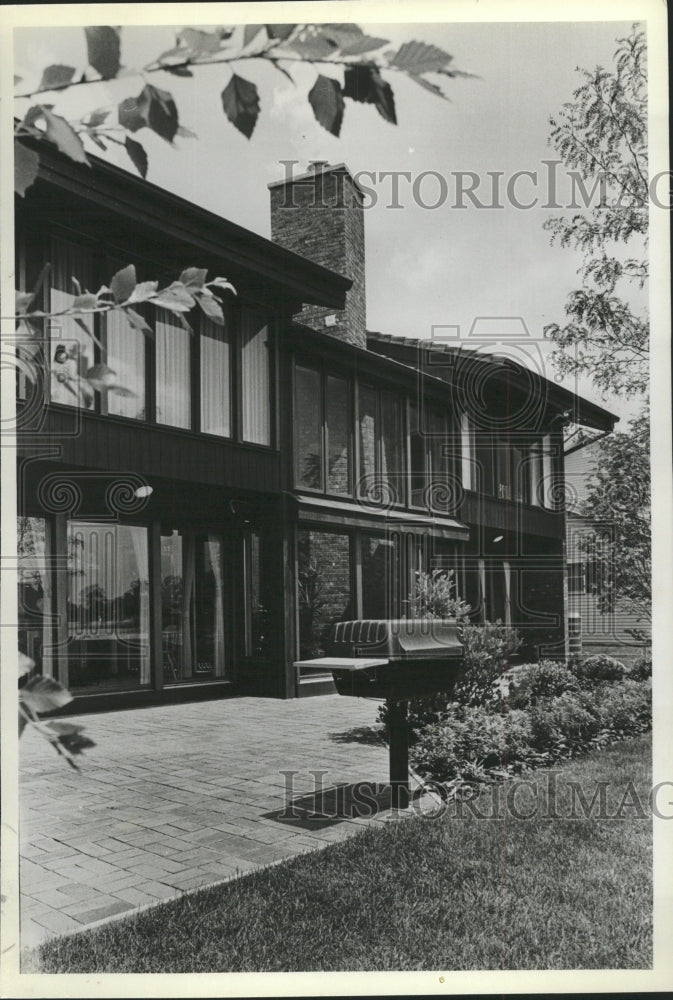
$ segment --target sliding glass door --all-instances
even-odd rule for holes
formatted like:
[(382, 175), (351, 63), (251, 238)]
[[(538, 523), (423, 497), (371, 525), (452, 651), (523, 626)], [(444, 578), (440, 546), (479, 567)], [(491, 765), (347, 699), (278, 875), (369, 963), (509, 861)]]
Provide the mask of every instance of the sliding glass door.
[(220, 535), (212, 533), (183, 532), (175, 528), (161, 533), (161, 604), (163, 684), (183, 683), (198, 680), (229, 679), (227, 648), (225, 629), (225, 600), (223, 540)]

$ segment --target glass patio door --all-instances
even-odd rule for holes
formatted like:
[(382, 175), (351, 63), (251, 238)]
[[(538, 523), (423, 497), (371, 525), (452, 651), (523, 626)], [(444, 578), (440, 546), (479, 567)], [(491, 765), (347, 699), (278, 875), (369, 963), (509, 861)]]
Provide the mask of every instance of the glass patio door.
[(165, 685), (205, 680), (228, 679), (227, 638), (225, 631), (225, 592), (223, 568), (223, 538), (215, 533), (196, 533), (173, 529), (161, 533), (161, 602), (163, 679)]

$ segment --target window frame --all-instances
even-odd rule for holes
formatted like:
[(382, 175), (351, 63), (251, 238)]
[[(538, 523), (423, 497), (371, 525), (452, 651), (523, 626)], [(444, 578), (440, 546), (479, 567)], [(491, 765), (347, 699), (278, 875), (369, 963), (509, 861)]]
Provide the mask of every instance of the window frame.
[[(353, 379), (341, 370), (327, 371), (323, 366), (314, 364), (304, 355), (294, 354), (292, 358), (291, 377), (292, 411), (293, 423), (291, 439), (292, 443), (291, 463), (293, 488), (302, 493), (341, 500), (354, 498), (354, 464), (355, 460), (354, 433), (355, 422), (354, 415), (354, 390)], [(318, 376), (319, 445), (320, 451), (320, 487), (310, 487), (300, 483), (298, 479), (298, 453), (296, 429), (298, 425), (297, 402), (297, 371), (298, 367)], [(336, 492), (329, 489), (329, 430), (327, 417), (328, 405), (328, 382), (330, 378), (339, 379), (346, 384), (348, 427), (347, 433), (348, 449), (348, 492)]]

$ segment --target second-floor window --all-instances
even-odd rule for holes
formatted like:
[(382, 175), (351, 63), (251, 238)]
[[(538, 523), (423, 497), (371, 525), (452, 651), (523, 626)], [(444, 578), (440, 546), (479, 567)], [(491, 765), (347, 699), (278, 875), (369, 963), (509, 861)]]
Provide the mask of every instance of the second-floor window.
[[(272, 327), (270, 315), (253, 307), (224, 305), (225, 326), (216, 324), (196, 310), (187, 318), (195, 333), (190, 334), (170, 311), (139, 307), (155, 332), (151, 342), (119, 311), (83, 317), (97, 341), (93, 340), (72, 316), (57, 316), (49, 322), (50, 402), (85, 409), (101, 414), (139, 420), (264, 446), (272, 445)], [(77, 292), (71, 278), (76, 276), (83, 289), (94, 290), (124, 265), (118, 260), (98, 255), (90, 248), (56, 236), (50, 242), (49, 255), (52, 262), (48, 306), (52, 313), (70, 307)], [(95, 364), (111, 369), (111, 386), (94, 392), (87, 383), (87, 375)], [(138, 272), (149, 271), (149, 265), (138, 264)], [(152, 276), (139, 273), (139, 280)]]
[(406, 478), (404, 464), (402, 397), (394, 393), (361, 384), (359, 388), (359, 467), (358, 494), (375, 502), (403, 504), (406, 498)]
[(294, 439), (295, 485), (300, 488), (340, 495), (352, 495), (351, 471), (351, 392), (347, 380), (335, 375), (326, 375), (318, 370), (297, 364), (295, 368), (294, 395)]

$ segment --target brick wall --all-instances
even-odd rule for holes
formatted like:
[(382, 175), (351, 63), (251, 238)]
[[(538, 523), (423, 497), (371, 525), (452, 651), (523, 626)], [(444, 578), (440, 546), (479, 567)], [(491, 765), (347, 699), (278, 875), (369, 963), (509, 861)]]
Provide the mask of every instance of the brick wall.
[[(346, 168), (332, 169), (328, 167), (318, 169), (313, 176), (270, 186), (272, 239), (283, 247), (352, 279), (353, 285), (346, 296), (346, 309), (340, 310), (307, 304), (295, 318), (305, 325), (366, 349), (366, 313), (364, 223), (361, 195)], [(325, 326), (325, 316), (336, 316), (336, 325)]]

